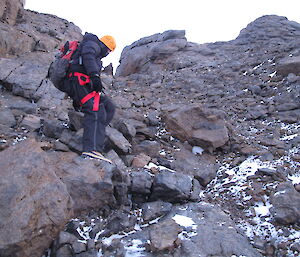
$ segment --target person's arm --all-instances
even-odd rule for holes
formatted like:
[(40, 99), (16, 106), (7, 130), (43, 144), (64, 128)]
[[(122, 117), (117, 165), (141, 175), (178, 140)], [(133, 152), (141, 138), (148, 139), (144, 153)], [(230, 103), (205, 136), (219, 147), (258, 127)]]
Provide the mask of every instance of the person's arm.
[(97, 62), (96, 57), (97, 56), (99, 55), (101, 50), (99, 45), (96, 43), (92, 41), (89, 41), (85, 42), (82, 48), (82, 54), (81, 52), (83, 64), (87, 73), (90, 77), (92, 81), (92, 85), (94, 90), (98, 92), (102, 92), (102, 84), (100, 76), (100, 70), (101, 68)]
[(83, 44), (81, 53), (82, 59), (83, 64), (86, 71), (89, 76), (93, 74), (99, 74), (101, 68), (98, 64), (96, 58), (100, 53), (101, 51), (100, 47), (96, 42), (90, 41), (88, 41)]

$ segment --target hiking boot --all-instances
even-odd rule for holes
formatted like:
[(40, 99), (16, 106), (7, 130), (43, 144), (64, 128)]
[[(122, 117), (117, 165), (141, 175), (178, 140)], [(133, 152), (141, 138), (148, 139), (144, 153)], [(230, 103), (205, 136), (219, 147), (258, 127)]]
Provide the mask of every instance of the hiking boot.
[(84, 158), (88, 158), (100, 160), (106, 161), (110, 163), (112, 163), (112, 161), (104, 157), (101, 153), (95, 151), (92, 151), (88, 152), (82, 152), (82, 155), (80, 155)]
[(112, 163), (112, 161), (111, 160), (104, 157), (103, 154), (97, 151), (92, 151), (92, 153), (97, 155), (99, 159)]

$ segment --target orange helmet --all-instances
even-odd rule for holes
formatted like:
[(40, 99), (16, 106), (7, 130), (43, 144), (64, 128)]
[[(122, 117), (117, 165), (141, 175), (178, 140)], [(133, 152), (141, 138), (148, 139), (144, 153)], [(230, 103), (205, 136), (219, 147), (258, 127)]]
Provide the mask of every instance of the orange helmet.
[(111, 51), (114, 51), (116, 47), (116, 42), (114, 38), (115, 37), (113, 37), (109, 35), (107, 35), (103, 36), (101, 39), (100, 37), (100, 41), (104, 43)]

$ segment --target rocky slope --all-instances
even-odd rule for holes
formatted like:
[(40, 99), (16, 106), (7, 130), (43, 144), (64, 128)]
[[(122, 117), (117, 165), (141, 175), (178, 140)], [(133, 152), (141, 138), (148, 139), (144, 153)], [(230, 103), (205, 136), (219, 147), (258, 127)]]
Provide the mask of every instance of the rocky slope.
[(118, 106), (116, 116), (107, 131), (106, 155), (113, 160), (114, 164), (82, 159), (78, 154), (81, 150), (82, 114), (72, 110), (71, 101), (46, 79), (47, 69), (57, 49), (67, 39), (81, 39), (81, 30), (73, 24), (52, 15), (41, 14), (23, 9), (23, 2), (15, 0), (0, 4), (0, 82), (1, 88), (0, 111), (0, 207), (0, 256), (154, 256), (297, 256), (300, 251), (299, 231), (300, 207), (299, 141), (300, 91), (300, 24), (278, 16), (263, 16), (249, 24), (234, 41), (199, 44), (186, 41), (184, 31), (168, 31), (143, 38), (124, 48), (116, 74), (112, 76), (108, 69), (101, 75), (107, 91)]

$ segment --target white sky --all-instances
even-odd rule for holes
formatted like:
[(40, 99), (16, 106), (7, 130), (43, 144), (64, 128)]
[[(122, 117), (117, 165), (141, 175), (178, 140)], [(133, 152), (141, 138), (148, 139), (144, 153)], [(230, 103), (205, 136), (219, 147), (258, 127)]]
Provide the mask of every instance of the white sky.
[(135, 0), (54, 0), (49, 1), (41, 0), (26, 0), (25, 8), (43, 13), (48, 13), (56, 15), (69, 21), (80, 27), (83, 33), (88, 32), (94, 33), (100, 37), (107, 34), (115, 37), (117, 42), (117, 49), (103, 60), (104, 66), (112, 62), (116, 68), (122, 50), (126, 46), (143, 37), (173, 29), (182, 29), (186, 30), (186, 36), (189, 42), (204, 43), (219, 41), (228, 41), (236, 38), (241, 30), (257, 18), (263, 15), (274, 14), (287, 17), (288, 19), (300, 23), (300, 0), (204, 0), (153, 0), (149, 1)]

